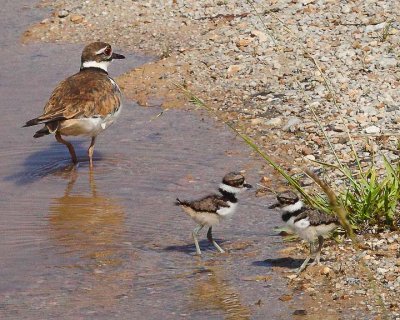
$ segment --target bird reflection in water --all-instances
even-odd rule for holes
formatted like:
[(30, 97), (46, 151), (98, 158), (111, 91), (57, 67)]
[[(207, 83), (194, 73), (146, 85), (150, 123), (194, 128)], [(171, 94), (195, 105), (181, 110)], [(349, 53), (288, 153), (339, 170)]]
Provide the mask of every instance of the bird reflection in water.
[(114, 300), (109, 297), (124, 295), (128, 289), (128, 284), (134, 275), (130, 265), (134, 255), (130, 247), (122, 240), (125, 229), (125, 215), (123, 209), (115, 199), (103, 196), (97, 191), (94, 173), (90, 170), (88, 184), (86, 175), (80, 175), (77, 168), (73, 168), (68, 174), (70, 180), (67, 185), (63, 197), (55, 198), (49, 208), (50, 214), (49, 220), (51, 237), (58, 247), (62, 248), (63, 265), (59, 266), (66, 272), (66, 276), (70, 283), (78, 285), (74, 291), (74, 296), (79, 301), (79, 305), (87, 307), (95, 301), (104, 307), (112, 305)]
[(223, 312), (224, 318), (228, 320), (245, 319), (250, 319), (251, 313), (249, 308), (241, 303), (239, 294), (235, 290), (234, 288), (228, 285), (227, 281), (223, 279), (223, 271), (220, 267), (212, 266), (197, 274), (199, 277), (195, 282), (190, 296), (192, 300), (190, 306), (191, 309), (200, 311), (209, 310), (219, 310)]

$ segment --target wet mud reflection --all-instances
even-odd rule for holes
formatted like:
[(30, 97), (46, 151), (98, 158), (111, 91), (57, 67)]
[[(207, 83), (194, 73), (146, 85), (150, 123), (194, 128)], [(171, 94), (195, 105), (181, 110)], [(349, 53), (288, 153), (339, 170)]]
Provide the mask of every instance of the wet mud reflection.
[(249, 308), (241, 303), (239, 293), (231, 286), (230, 286), (224, 274), (224, 270), (222, 266), (211, 266), (204, 269), (196, 275), (193, 287), (190, 293), (191, 300), (189, 306), (189, 308), (195, 311), (210, 310), (221, 311), (224, 316), (224, 319), (230, 320), (245, 319), (250, 319), (251, 312)]
[(89, 191), (74, 192), (73, 188), (78, 178), (77, 168), (73, 168), (69, 174), (70, 180), (67, 185), (63, 196), (54, 199), (49, 209), (50, 216), (49, 219), (51, 234), (51, 238), (56, 241), (57, 245), (61, 246), (65, 249), (65, 253), (77, 254), (82, 258), (89, 258), (90, 262), (84, 267), (94, 268), (104, 266), (112, 265), (116, 266), (121, 264), (119, 251), (120, 247), (121, 237), (124, 230), (124, 221), (125, 215), (122, 207), (115, 200), (101, 195), (97, 190), (93, 171), (89, 171), (88, 178)]
[[(54, 242), (54, 246), (61, 249), (61, 253), (67, 262), (63, 265), (57, 266), (64, 270), (66, 278), (75, 277), (78, 271), (80, 280), (74, 284), (75, 279), (69, 283), (69, 300), (74, 302), (71, 307), (80, 310), (93, 307), (93, 301), (102, 306), (104, 312), (110, 307), (114, 307), (120, 297), (123, 297), (130, 287), (130, 283), (134, 275), (133, 270), (128, 266), (136, 256), (131, 249), (122, 241), (125, 228), (125, 212), (117, 200), (103, 195), (97, 188), (94, 171), (84, 172), (79, 172), (78, 168), (72, 167), (69, 173), (66, 169), (60, 173), (60, 177), (69, 179), (62, 197), (54, 198), (49, 207), (49, 239)], [(84, 287), (80, 287), (79, 283), (84, 283)], [(81, 183), (77, 184), (78, 178)]]

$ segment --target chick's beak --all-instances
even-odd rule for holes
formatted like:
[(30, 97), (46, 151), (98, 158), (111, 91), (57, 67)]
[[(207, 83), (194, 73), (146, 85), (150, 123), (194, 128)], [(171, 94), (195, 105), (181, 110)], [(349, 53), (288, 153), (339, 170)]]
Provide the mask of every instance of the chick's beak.
[(267, 208), (272, 209), (279, 207), (281, 207), (281, 204), (279, 202), (275, 202), (277, 203), (274, 203)]
[(125, 56), (120, 54), (116, 53), (113, 52), (111, 56), (111, 59), (125, 59)]
[(252, 185), (245, 183), (244, 182), (243, 187), (247, 189), (251, 189), (252, 187)]

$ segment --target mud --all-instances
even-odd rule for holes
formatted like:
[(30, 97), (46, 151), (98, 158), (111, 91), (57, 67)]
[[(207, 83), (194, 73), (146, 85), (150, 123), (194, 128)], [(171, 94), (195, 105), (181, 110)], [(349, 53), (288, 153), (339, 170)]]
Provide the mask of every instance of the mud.
[[(214, 190), (224, 174), (231, 170), (246, 170), (247, 181), (256, 184), (262, 162), (251, 157), (250, 151), (224, 127), (203, 114), (178, 110), (168, 111), (157, 117), (162, 109), (158, 107), (142, 108), (127, 100), (120, 120), (98, 139), (94, 156), (95, 170), (89, 170), (86, 152), (88, 141), (74, 140), (80, 162), (78, 167), (71, 167), (68, 151), (51, 137), (33, 139), (34, 128), (21, 128), (22, 123), (39, 114), (56, 82), (78, 70), (81, 45), (54, 44), (19, 44), (19, 36), (30, 23), (41, 18), (44, 12), (38, 11), (30, 1), (6, 2), (1, 7), (0, 31), (0, 56), (3, 62), (0, 83), (1, 104), (0, 177), (0, 280), (0, 319), (89, 319), (175, 319), (180, 318), (203, 319), (288, 319), (297, 308), (296, 301), (289, 303), (278, 299), (287, 292), (284, 280), (272, 272), (271, 265), (264, 262), (265, 258), (274, 259), (282, 243), (271, 229), (279, 223), (279, 215), (265, 209), (266, 204), (256, 199), (254, 193), (246, 194), (234, 219), (215, 228), (214, 235), (228, 253), (218, 254), (202, 236), (203, 257), (196, 257), (190, 233), (195, 225), (173, 204), (176, 197), (191, 198)], [(123, 52), (128, 57), (122, 64), (114, 63), (109, 70), (113, 76), (144, 63), (150, 59)]]

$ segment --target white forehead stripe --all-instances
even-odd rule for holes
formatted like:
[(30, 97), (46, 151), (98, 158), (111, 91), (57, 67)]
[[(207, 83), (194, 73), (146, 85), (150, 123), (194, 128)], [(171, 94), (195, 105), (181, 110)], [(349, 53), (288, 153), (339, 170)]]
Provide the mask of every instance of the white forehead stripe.
[(237, 188), (232, 186), (226, 185), (228, 184), (221, 183), (219, 186), (219, 188), (227, 192), (235, 194), (240, 193), (245, 190), (243, 189), (245, 188)]
[(94, 53), (97, 55), (103, 53), (108, 47), (107, 46), (101, 49)]

